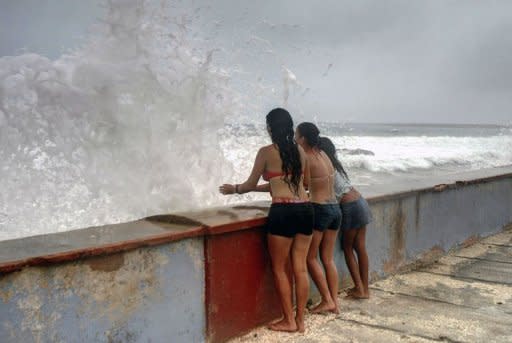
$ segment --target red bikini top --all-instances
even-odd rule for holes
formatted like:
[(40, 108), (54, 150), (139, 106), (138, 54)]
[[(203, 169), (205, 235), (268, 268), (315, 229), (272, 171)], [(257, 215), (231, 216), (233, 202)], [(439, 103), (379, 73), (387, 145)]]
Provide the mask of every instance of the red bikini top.
[(284, 176), (285, 174), (282, 172), (265, 171), (262, 176), (265, 181), (269, 181), (271, 178)]
[[(265, 171), (262, 176), (265, 181), (269, 181), (271, 179), (275, 177), (279, 177), (287, 175), (289, 175), (290, 174), (286, 174), (281, 171), (282, 172), (266, 171)], [(302, 174), (304, 173), (303, 171)]]

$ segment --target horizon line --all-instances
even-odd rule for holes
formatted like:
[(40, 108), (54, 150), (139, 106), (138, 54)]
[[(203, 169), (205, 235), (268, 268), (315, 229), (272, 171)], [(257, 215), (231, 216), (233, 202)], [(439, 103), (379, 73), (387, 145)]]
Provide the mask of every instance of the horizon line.
[[(345, 122), (341, 122), (341, 124), (362, 124), (385, 125), (403, 125), (403, 126), (407, 125), (428, 126), (428, 125), (433, 126), (481, 126), (504, 127), (511, 127), (512, 123), (510, 124), (488, 123), (458, 123), (452, 122), (448, 123), (438, 122), (393, 122), (395, 121), (387, 122), (373, 122), (367, 121), (369, 122), (359, 121), (347, 121)], [(324, 120), (319, 120), (318, 123), (340, 123), (340, 122)]]

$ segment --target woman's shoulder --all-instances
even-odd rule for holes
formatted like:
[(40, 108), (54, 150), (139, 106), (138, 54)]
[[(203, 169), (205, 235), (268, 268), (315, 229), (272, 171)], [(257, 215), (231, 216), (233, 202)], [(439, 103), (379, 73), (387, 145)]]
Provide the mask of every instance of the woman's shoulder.
[(259, 151), (266, 152), (270, 151), (275, 150), (274, 145), (272, 144), (268, 144), (270, 145), (267, 145), (260, 147)]
[(276, 150), (273, 145), (274, 144), (271, 144), (263, 146), (258, 150), (258, 154), (267, 156), (272, 153), (272, 152)]

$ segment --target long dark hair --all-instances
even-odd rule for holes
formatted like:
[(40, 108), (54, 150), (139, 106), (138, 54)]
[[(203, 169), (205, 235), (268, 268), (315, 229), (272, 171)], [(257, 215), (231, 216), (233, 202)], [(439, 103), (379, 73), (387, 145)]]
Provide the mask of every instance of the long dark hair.
[(340, 162), (337, 157), (336, 148), (332, 141), (329, 138), (325, 137), (319, 137), (319, 148), (323, 151), (324, 151), (331, 161), (333, 166), (338, 172), (343, 174), (348, 179), (348, 175)]
[(319, 147), (319, 142), (320, 135), (319, 137), (320, 132), (317, 126), (314, 124), (310, 122), (303, 122), (297, 126), (298, 131), (301, 136), (304, 137), (307, 143), (310, 147)]
[(282, 163), (282, 171), (287, 177), (283, 178), (293, 192), (298, 195), (298, 193), (302, 172), (302, 166), (301, 159), (297, 144), (294, 140), (293, 121), (289, 112), (281, 108), (275, 108), (266, 115), (266, 122), (270, 132), (272, 142), (277, 145)]

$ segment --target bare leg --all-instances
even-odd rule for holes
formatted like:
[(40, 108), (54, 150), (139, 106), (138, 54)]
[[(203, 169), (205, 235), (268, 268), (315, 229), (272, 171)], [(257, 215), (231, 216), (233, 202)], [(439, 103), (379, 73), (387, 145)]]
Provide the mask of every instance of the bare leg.
[(356, 237), (355, 236), (354, 248), (357, 254), (359, 267), (359, 272), (362, 283), (362, 298), (369, 298), (369, 280), (368, 276), (369, 266), (369, 260), (365, 244), (366, 230), (366, 226), (356, 230), (358, 231)]
[(357, 234), (357, 229), (349, 229), (344, 231), (343, 247), (346, 263), (350, 273), (355, 286), (355, 291), (351, 292), (350, 296), (363, 293), (364, 288), (362, 283), (360, 274), (359, 270), (359, 266), (353, 251), (355, 238)]
[(329, 310), (335, 313), (339, 313), (338, 303), (337, 301), (339, 282), (338, 273), (336, 265), (334, 261), (334, 250), (337, 239), (338, 230), (326, 230), (320, 247), (320, 253), (321, 259), (325, 269), (327, 282), (330, 294), (335, 306), (334, 309)]
[(306, 260), (312, 237), (311, 235), (296, 234), (292, 248), (292, 263), (295, 280), (296, 290), (295, 288), (296, 296), (296, 306), (297, 306), (295, 319), (298, 332), (305, 332), (304, 323), (304, 315), (309, 293), (309, 280)]
[(267, 236), (269, 252), (271, 257), (274, 280), (281, 304), (283, 315), (283, 319), (276, 323), (270, 325), (268, 329), (279, 331), (284, 331), (293, 332), (297, 330), (297, 326), (293, 314), (292, 300), (291, 295), (292, 289), (289, 277), (286, 273), (286, 266), (289, 260), (289, 256), (293, 240), (292, 238), (269, 234)]
[(310, 245), (307, 257), (307, 264), (308, 270), (312, 278), (320, 293), (321, 297), (321, 302), (316, 306), (312, 310), (313, 313), (317, 313), (322, 312), (327, 310), (331, 310), (335, 308), (335, 304), (331, 297), (328, 286), (327, 281), (323, 269), (320, 264), (317, 257), (320, 244), (321, 244), (324, 233), (318, 230), (314, 230), (311, 245)]
[(292, 303), (293, 305), (293, 291), (294, 279), (292, 266), (292, 262), (291, 249), (293, 248), (293, 244), (292, 242), (292, 246), (290, 249), (290, 254), (287, 260), (285, 268), (287, 277), (288, 277), (289, 283), (291, 285), (290, 300)]

